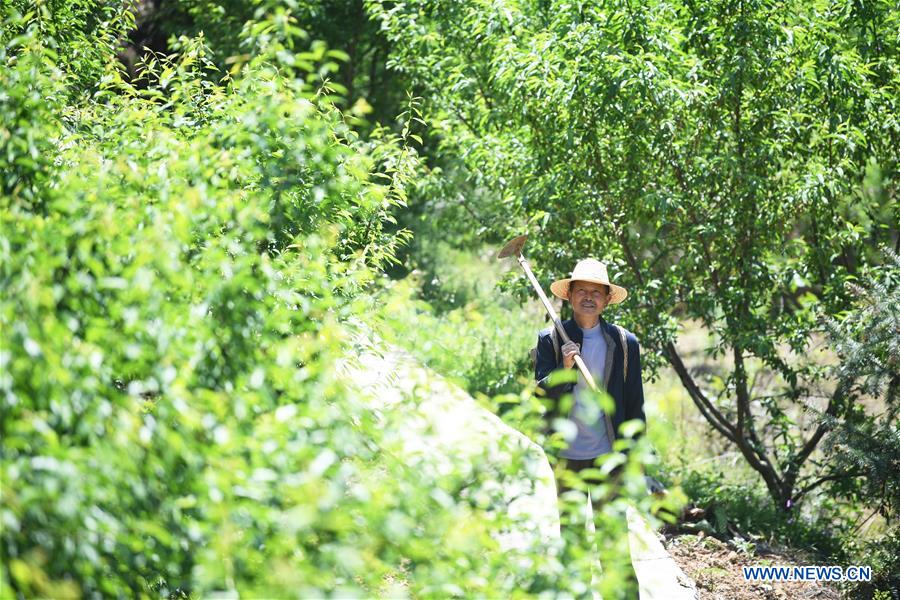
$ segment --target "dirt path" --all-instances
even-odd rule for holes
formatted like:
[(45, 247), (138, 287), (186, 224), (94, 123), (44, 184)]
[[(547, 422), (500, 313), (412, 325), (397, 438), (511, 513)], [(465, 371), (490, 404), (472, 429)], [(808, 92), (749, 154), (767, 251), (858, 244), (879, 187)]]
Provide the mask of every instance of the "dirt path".
[(775, 565), (800, 566), (817, 564), (813, 559), (802, 556), (800, 552), (777, 549), (753, 555), (738, 551), (727, 544), (714, 538), (691, 535), (669, 537), (664, 544), (677, 563), (696, 584), (700, 600), (827, 600), (838, 600), (840, 595), (836, 587), (826, 582), (777, 582), (745, 581), (741, 566), (771, 566)]

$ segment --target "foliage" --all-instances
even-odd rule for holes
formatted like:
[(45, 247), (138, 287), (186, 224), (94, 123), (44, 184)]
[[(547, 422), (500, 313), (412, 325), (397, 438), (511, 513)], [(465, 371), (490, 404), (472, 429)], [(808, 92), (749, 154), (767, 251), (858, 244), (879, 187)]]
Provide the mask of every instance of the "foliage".
[[(900, 258), (891, 252), (889, 262), (869, 289), (853, 285), (857, 297), (856, 307), (841, 323), (832, 323), (832, 336), (841, 360), (836, 369), (836, 375), (847, 395), (853, 397), (858, 407), (852, 420), (839, 421), (828, 419), (835, 432), (826, 444), (832, 460), (847, 473), (861, 476), (864, 487), (860, 492), (863, 497), (872, 499), (879, 512), (887, 519), (897, 519), (900, 505), (900, 424), (897, 417), (900, 406), (900, 308)], [(873, 407), (866, 411), (866, 403)]]
[[(408, 87), (398, 74), (387, 68), (388, 40), (379, 31), (378, 24), (367, 18), (361, 0), (319, 0), (302, 2), (277, 0), (172, 0), (164, 2), (143, 1), (136, 27), (130, 33), (131, 50), (138, 57), (146, 46), (157, 52), (166, 53), (172, 50), (170, 42), (183, 35), (190, 37), (203, 35), (214, 52), (213, 60), (223, 71), (245, 59), (252, 51), (245, 36), (237, 35), (248, 21), (291, 20), (303, 40), (313, 40), (324, 47), (339, 49), (335, 54), (333, 68), (321, 74), (340, 95), (336, 102), (360, 116), (365, 115), (376, 123), (392, 123), (404, 104)], [(296, 55), (298, 62), (307, 61), (302, 55)]]
[(839, 384), (858, 406), (851, 420), (826, 419), (834, 431), (826, 445), (827, 455), (845, 477), (823, 478), (812, 485), (828, 484), (830, 495), (852, 497), (872, 511), (866, 521), (878, 515), (885, 521), (881, 534), (868, 541), (850, 540), (851, 553), (875, 562), (879, 578), (856, 591), (869, 597), (876, 589), (900, 590), (900, 553), (898, 521), (900, 514), (900, 399), (900, 262), (900, 256), (888, 251), (888, 261), (884, 268), (874, 273), (872, 282), (865, 287), (855, 284), (852, 289), (857, 298), (852, 311), (842, 321), (831, 323), (831, 335), (841, 360), (835, 369)]
[(849, 527), (839, 528), (844, 521), (835, 518), (840, 507), (823, 504), (803, 514), (798, 511), (793, 512), (773, 511), (766, 501), (766, 493), (751, 481), (737, 481), (717, 469), (695, 469), (685, 472), (679, 482), (684, 492), (695, 505), (705, 510), (705, 519), (712, 534), (735, 542), (750, 541), (756, 544), (784, 544), (812, 552), (823, 559), (839, 560), (841, 556), (841, 538), (849, 532)]
[[(47, 173), (51, 166), (54, 148), (52, 142), (59, 134), (60, 126), (53, 113), (60, 109), (59, 95), (64, 87), (62, 73), (52, 64), (53, 55), (51, 50), (29, 48), (27, 44), (35, 39), (19, 37), (0, 47), (0, 60), (5, 66), (0, 72), (0, 84), (3, 94), (0, 98), (0, 109), (4, 125), (0, 137), (0, 169), (3, 173), (0, 190), (5, 198), (15, 194), (20, 203), (36, 206), (41, 204), (40, 190), (46, 183)], [(16, 53), (19, 46), (23, 46), (21, 54)]]
[(427, 366), (455, 382), (470, 393), (491, 397), (501, 394), (518, 394), (533, 378), (529, 350), (536, 340), (536, 331), (542, 327), (539, 313), (521, 315), (522, 307), (508, 296), (497, 294), (493, 287), (502, 275), (502, 268), (489, 248), (480, 254), (443, 247), (419, 253), (428, 257), (428, 262), (401, 281), (386, 282), (383, 293), (386, 310), (378, 327), (391, 342), (406, 348)]
[(53, 66), (64, 74), (67, 85), (56, 92), (63, 96), (88, 93), (96, 90), (103, 74), (112, 66), (115, 60), (118, 42), (135, 23), (126, 3), (110, 0), (7, 0), (0, 11), (3, 27), (0, 31), (0, 44), (5, 47), (25, 42), (30, 38), (37, 37), (46, 50), (52, 52), (54, 57)]
[[(897, 117), (897, 12), (891, 3), (792, 2), (775, 8), (767, 2), (671, 1), (632, 4), (546, 2), (442, 3), (420, 0), (401, 4), (369, 2), (394, 45), (393, 62), (422, 87), (439, 151), (464, 164), (466, 173), (488, 191), (470, 211), (499, 238), (532, 230), (542, 242), (529, 247), (543, 281), (570, 270), (576, 259), (589, 254), (610, 262), (615, 277), (632, 291), (616, 318), (640, 333), (650, 369), (668, 361), (710, 426), (735, 446), (763, 480), (775, 505), (785, 509), (796, 504), (816, 476), (804, 467), (828, 428), (804, 415), (807, 402), (838, 419), (853, 411), (849, 399), (822, 391), (830, 382), (813, 348), (820, 315), (838, 315), (849, 299), (843, 283), (864, 274), (877, 257), (866, 244), (891, 240), (896, 233)], [(677, 324), (686, 318), (701, 322), (714, 336), (707, 353), (721, 365), (702, 377), (687, 370), (676, 343)], [(510, 282), (525, 294), (524, 283)]]
[[(467, 464), (448, 456), (448, 470), (405, 463), (403, 418), (417, 407), (415, 394), (403, 398), (397, 410), (374, 411), (341, 378), (337, 366), (354, 347), (349, 335), (364, 318), (386, 319), (392, 295), (376, 283), (406, 237), (390, 220), (419, 164), (408, 126), (395, 135), (379, 128), (361, 140), (354, 116), (335, 107), (339, 97), (319, 76), (335, 56), (320, 45), (307, 49), (289, 11), (276, 11), (242, 27), (250, 54), (229, 76), (219, 71), (203, 37), (177, 39), (176, 55), (148, 54), (139, 87), (128, 83), (114, 64), (81, 86), (68, 76), (69, 58), (55, 51), (32, 14), (14, 17), (21, 34), (2, 45), (0, 157), (5, 175), (0, 203), (0, 438), (0, 523), (0, 597), (409, 596), (421, 597), (580, 594), (586, 590), (595, 556), (582, 546), (545, 539), (516, 551), (502, 547), (496, 537), (514, 526), (496, 495), (511, 478), (528, 481), (522, 458), (511, 450), (509, 464)], [(628, 499), (640, 499), (639, 449), (632, 451), (624, 496), (595, 517), (612, 568), (601, 580), (609, 598), (624, 592), (617, 579)], [(400, 124), (414, 122), (418, 102), (410, 98)], [(586, 497), (576, 489), (569, 499), (576, 516)], [(421, 330), (433, 323), (424, 318), (405, 327)], [(59, 93), (64, 86), (76, 86), (71, 97)]]
[[(890, 3), (655, 0), (649, 3), (364, 1), (355, 2), (271, 0), (137, 2), (14, 0), (3, 5), (0, 35), (0, 457), (0, 597), (157, 596), (523, 596), (586, 593), (596, 554), (581, 533), (584, 484), (576, 480), (562, 507), (563, 539), (511, 550), (496, 539), (519, 524), (507, 516), (497, 489), (531, 476), (521, 455), (502, 465), (448, 458), (449, 470), (409, 463), (401, 450), (423, 389), (403, 395), (395, 409), (374, 409), (338, 375), (358, 336), (372, 329), (474, 393), (514, 425), (540, 442), (540, 405), (523, 379), (540, 316), (515, 317), (510, 290), (527, 296), (523, 282), (510, 274), (500, 294), (490, 284), (502, 275), (486, 248), (524, 230), (540, 233), (529, 247), (542, 279), (565, 272), (584, 254), (605, 258), (632, 295), (613, 318), (640, 332), (650, 372), (668, 361), (700, 411), (761, 476), (775, 505), (785, 508), (816, 489), (831, 493), (784, 515), (764, 508), (759, 491), (699, 472), (685, 474), (684, 489), (710, 509), (717, 528), (731, 523), (832, 552), (833, 534), (845, 534), (845, 555), (870, 557), (881, 578), (866, 593), (895, 588), (896, 554), (896, 271), (874, 249), (896, 237), (898, 13)], [(626, 460), (623, 496), (594, 515), (605, 569), (599, 582), (605, 597), (620, 597), (626, 507), (661, 508), (640, 488), (639, 463), (654, 465), (644, 439), (628, 456), (615, 452), (601, 471)], [(849, 543), (843, 501), (872, 503), (888, 524), (874, 543)], [(711, 369), (688, 370), (674, 336), (687, 318), (706, 327)], [(830, 370), (814, 352), (822, 316), (831, 317), (841, 364)], [(847, 282), (871, 279), (874, 292), (848, 291)], [(406, 224), (423, 234), (408, 250)], [(408, 267), (415, 270), (402, 282), (384, 281)], [(423, 142), (423, 111), (432, 127)]]
[[(43, 45), (36, 26), (5, 47), (4, 112), (29, 116), (28, 129), (4, 130), (2, 156), (10, 157), (2, 203), (2, 381), (3, 596), (162, 595), (233, 589), (263, 595), (304, 586), (304, 591), (380, 585), (386, 568), (379, 560), (360, 561), (383, 544), (383, 508), (403, 505), (404, 497), (390, 495), (372, 509), (363, 494), (344, 496), (369, 467), (357, 464), (370, 456), (375, 429), (328, 369), (341, 351), (338, 323), (356, 311), (351, 294), (371, 278), (370, 269), (391, 256), (379, 215), (394, 202), (411, 166), (394, 137), (362, 144), (326, 95), (285, 74), (278, 58), (284, 44), (274, 41), (234, 79), (211, 85), (202, 73), (211, 67), (201, 42), (184, 39), (178, 60), (154, 59), (145, 66), (155, 84), (141, 91), (122, 83), (111, 69), (95, 102), (35, 109), (25, 101), (61, 86), (56, 54)], [(23, 161), (13, 150), (38, 143), (40, 162)], [(390, 159), (395, 166), (387, 184), (377, 183), (374, 169)], [(293, 572), (280, 583), (260, 576), (275, 568)], [(371, 519), (372, 529), (355, 527), (353, 518)]]
[(900, 564), (900, 530), (895, 526), (875, 540), (851, 540), (846, 553), (857, 561), (871, 566), (873, 570), (873, 581), (848, 585), (848, 595), (857, 598), (882, 598), (890, 600), (900, 595), (900, 582), (897, 575)]

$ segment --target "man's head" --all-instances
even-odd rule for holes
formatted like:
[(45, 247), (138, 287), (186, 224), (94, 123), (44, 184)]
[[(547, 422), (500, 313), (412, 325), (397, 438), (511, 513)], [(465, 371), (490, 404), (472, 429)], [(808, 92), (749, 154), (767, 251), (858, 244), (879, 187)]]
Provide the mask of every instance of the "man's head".
[(573, 309), (574, 315), (592, 319), (598, 317), (603, 311), (609, 303), (609, 286), (592, 282), (577, 280), (569, 281), (567, 297)]
[[(577, 311), (576, 304), (582, 304), (583, 296), (575, 296), (579, 293), (592, 299), (584, 303), (585, 308), (589, 308), (593, 301), (593, 310), (599, 308), (598, 316), (607, 305), (619, 303), (627, 297), (627, 292), (624, 288), (613, 283), (609, 280), (606, 265), (594, 259), (583, 259), (577, 263), (570, 278), (561, 279), (552, 283), (550, 287), (552, 293), (559, 298), (569, 300)], [(603, 298), (596, 297), (596, 290), (602, 290)]]

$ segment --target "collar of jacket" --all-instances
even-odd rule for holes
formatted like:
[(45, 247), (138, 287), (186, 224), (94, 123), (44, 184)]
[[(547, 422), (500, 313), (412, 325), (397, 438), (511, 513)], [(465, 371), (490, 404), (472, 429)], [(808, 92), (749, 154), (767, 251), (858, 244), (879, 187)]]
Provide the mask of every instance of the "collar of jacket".
[[(622, 351), (619, 347), (619, 336), (615, 330), (615, 326), (607, 322), (601, 315), (599, 321), (601, 330), (607, 345), (607, 349), (603, 375), (601, 383), (604, 389), (608, 389), (608, 384), (612, 370), (614, 358), (617, 351)], [(570, 339), (580, 346), (583, 342), (583, 331), (574, 319), (568, 319), (562, 323), (565, 330)]]

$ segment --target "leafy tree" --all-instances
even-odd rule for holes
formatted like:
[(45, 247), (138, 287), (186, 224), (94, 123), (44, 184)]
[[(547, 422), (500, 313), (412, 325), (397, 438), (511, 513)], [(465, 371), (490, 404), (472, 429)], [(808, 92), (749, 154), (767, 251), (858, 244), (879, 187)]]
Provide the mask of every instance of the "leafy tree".
[[(246, 37), (239, 35), (246, 22), (263, 20), (263, 15), (281, 15), (281, 19), (289, 17), (297, 28), (299, 38), (339, 50), (333, 54), (334, 68), (320, 73), (340, 95), (336, 101), (355, 113), (377, 123), (392, 123), (405, 105), (408, 86), (386, 63), (390, 48), (387, 38), (380, 31), (377, 23), (369, 19), (362, 0), (318, 0), (310, 2), (271, 0), (169, 0), (165, 2), (145, 0), (137, 10), (136, 27), (129, 32), (129, 48), (123, 55), (133, 76), (140, 80), (136, 62), (144, 53), (145, 47), (159, 53), (171, 52), (170, 42), (182, 36), (194, 37), (203, 35), (213, 53), (212, 60), (225, 72), (253, 52), (246, 44)], [(308, 63), (308, 57), (297, 55), (299, 62)]]
[[(589, 254), (610, 262), (618, 279), (632, 289), (632, 299), (617, 316), (641, 333), (651, 367), (667, 361), (710, 426), (736, 447), (764, 482), (774, 503), (785, 510), (798, 502), (818, 476), (804, 467), (831, 426), (816, 417), (817, 411), (841, 420), (856, 410), (854, 401), (829, 378), (815, 350), (820, 315), (838, 315), (850, 302), (844, 284), (878, 261), (872, 243), (893, 244), (896, 238), (897, 106), (898, 69), (896, 32), (900, 17), (892, 3), (789, 2), (693, 0), (640, 3), (492, 2), (442, 3), (420, 0), (399, 4), (371, 1), (368, 6), (395, 44), (392, 60), (425, 91), (427, 115), (437, 129), (432, 142), (464, 164), (466, 172), (486, 193), (469, 211), (501, 239), (528, 228), (539, 241), (530, 250), (545, 279), (568, 271), (576, 258)], [(708, 356), (722, 359), (723, 370), (702, 374), (689, 370), (675, 340), (679, 322), (700, 322), (711, 334)]]
[(116, 59), (119, 42), (133, 26), (134, 20), (128, 4), (112, 0), (44, 0), (37, 2), (26, 0), (9, 0), (3, 3), (0, 15), (4, 20), (3, 27), (0, 31), (0, 41), (5, 45), (16, 41), (23, 42), (36, 31), (44, 46), (55, 57), (54, 66), (65, 74), (68, 85), (60, 90), (60, 94), (83, 94), (96, 90), (104, 72)]

